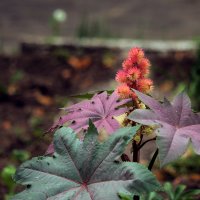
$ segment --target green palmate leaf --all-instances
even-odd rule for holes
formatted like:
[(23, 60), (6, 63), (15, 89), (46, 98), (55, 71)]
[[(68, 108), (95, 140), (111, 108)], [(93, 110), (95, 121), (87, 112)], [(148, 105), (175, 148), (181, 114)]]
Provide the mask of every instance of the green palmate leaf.
[(13, 197), (13, 200), (91, 200), (119, 200), (120, 198), (118, 192), (139, 194), (159, 189), (160, 186), (151, 172), (141, 165), (136, 163), (123, 162), (115, 161), (123, 152), (126, 146), (135, 134), (139, 127), (139, 126), (120, 129), (107, 140), (101, 144), (98, 140), (98, 134), (96, 129), (90, 121), (90, 125), (85, 137), (84, 141), (80, 141), (71, 128), (61, 128), (55, 133), (54, 140), (55, 151), (53, 156), (45, 156), (33, 158), (32, 160), (26, 162), (19, 167), (14, 178), (20, 184), (27, 186), (27, 189)]

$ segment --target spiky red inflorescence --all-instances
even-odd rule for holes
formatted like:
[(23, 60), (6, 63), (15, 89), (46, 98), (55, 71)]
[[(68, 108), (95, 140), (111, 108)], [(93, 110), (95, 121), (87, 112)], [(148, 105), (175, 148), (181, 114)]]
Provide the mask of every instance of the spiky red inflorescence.
[(151, 65), (149, 60), (146, 58), (142, 58), (138, 64), (142, 74), (147, 75), (149, 74), (149, 70), (150, 66)]
[(144, 93), (148, 93), (152, 88), (153, 87), (153, 83), (151, 79), (145, 78), (141, 79), (139, 79), (137, 83), (138, 90)]
[(144, 52), (141, 48), (135, 47), (137, 48), (133, 48), (129, 51), (127, 59), (125, 59), (122, 65), (123, 69), (118, 71), (116, 77), (116, 81), (122, 85), (118, 85), (117, 91), (121, 98), (130, 98), (136, 99), (137, 97), (135, 93), (131, 90), (132, 88), (140, 91), (144, 93), (148, 93), (152, 88), (153, 87), (153, 83), (151, 79), (147, 78), (146, 78), (149, 74), (150, 62), (145, 56)]
[(140, 59), (144, 57), (144, 53), (143, 50), (137, 47), (135, 48), (130, 49), (129, 54), (128, 52), (128, 56), (132, 61), (132, 62), (136, 63), (140, 61)]
[(117, 87), (117, 91), (121, 98), (125, 99), (130, 97), (130, 95), (132, 92), (130, 88), (127, 84), (122, 84)]
[(128, 73), (128, 78), (130, 81), (134, 81), (138, 79), (140, 76), (141, 72), (138, 68), (134, 67), (130, 69), (129, 68), (127, 75)]
[(116, 75), (116, 78), (115, 78), (117, 82), (121, 83), (125, 83), (127, 80), (127, 73), (125, 71), (121, 70), (119, 70)]
[(134, 64), (130, 58), (128, 58), (125, 60), (124, 61), (122, 64), (123, 70), (126, 71), (127, 71), (134, 66)]

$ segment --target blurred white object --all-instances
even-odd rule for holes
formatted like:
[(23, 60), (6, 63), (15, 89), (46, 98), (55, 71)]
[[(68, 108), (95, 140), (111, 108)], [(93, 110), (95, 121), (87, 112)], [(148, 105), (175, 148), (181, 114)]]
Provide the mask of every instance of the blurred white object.
[(53, 15), (52, 15), (54, 20), (56, 20), (56, 21), (61, 23), (62, 22), (66, 21), (67, 19), (67, 12), (61, 9), (56, 9), (55, 11), (54, 9)]

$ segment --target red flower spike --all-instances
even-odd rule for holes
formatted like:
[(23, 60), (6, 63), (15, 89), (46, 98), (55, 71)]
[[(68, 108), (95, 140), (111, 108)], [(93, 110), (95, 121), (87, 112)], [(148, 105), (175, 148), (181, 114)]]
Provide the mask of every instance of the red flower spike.
[(119, 86), (116, 90), (120, 97), (123, 98), (129, 98), (136, 99), (136, 95), (135, 94), (131, 89), (136, 89), (144, 93), (148, 93), (152, 88), (153, 83), (151, 79), (145, 78), (149, 73), (150, 62), (149, 61), (144, 55), (144, 51), (142, 49), (138, 48), (133, 48), (129, 51), (128, 56), (128, 58), (123, 62), (122, 67), (123, 65), (123, 70), (118, 71), (117, 75), (116, 76), (116, 81), (123, 84)]
[(116, 75), (115, 80), (120, 83), (125, 83), (127, 80), (127, 73), (122, 70), (121, 70), (119, 71), (118, 71)]
[(130, 98), (130, 97), (132, 93), (131, 89), (130, 88), (127, 84), (123, 84), (119, 86), (118, 85), (117, 92), (122, 99)]
[(134, 67), (128, 70), (128, 79), (132, 81), (133, 81), (137, 80), (140, 76), (141, 73), (139, 69), (135, 67)]
[(123, 61), (125, 62), (122, 63), (123, 70), (126, 71), (127, 71), (133, 67), (134, 65), (131, 59), (127, 59)]
[(149, 73), (149, 68), (151, 65), (148, 59), (146, 58), (142, 58), (138, 64), (139, 68), (140, 68), (143, 75), (148, 75)]
[(130, 49), (129, 54), (128, 52), (128, 57), (132, 59), (133, 62), (137, 62), (142, 58), (144, 57), (144, 53), (143, 50), (137, 47), (135, 48)]
[(152, 80), (147, 78), (142, 78), (144, 79), (139, 79), (137, 83), (138, 89), (140, 91), (144, 93), (149, 93), (147, 92), (151, 91), (153, 83), (153, 81)]

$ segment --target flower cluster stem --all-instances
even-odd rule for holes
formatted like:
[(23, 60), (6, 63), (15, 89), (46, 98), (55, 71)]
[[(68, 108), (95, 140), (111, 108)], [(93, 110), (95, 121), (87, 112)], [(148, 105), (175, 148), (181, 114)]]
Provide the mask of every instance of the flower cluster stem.
[(153, 138), (152, 138), (148, 140), (147, 140), (140, 145), (139, 148), (140, 149), (147, 143), (151, 141), (156, 140), (156, 137), (155, 137)]

